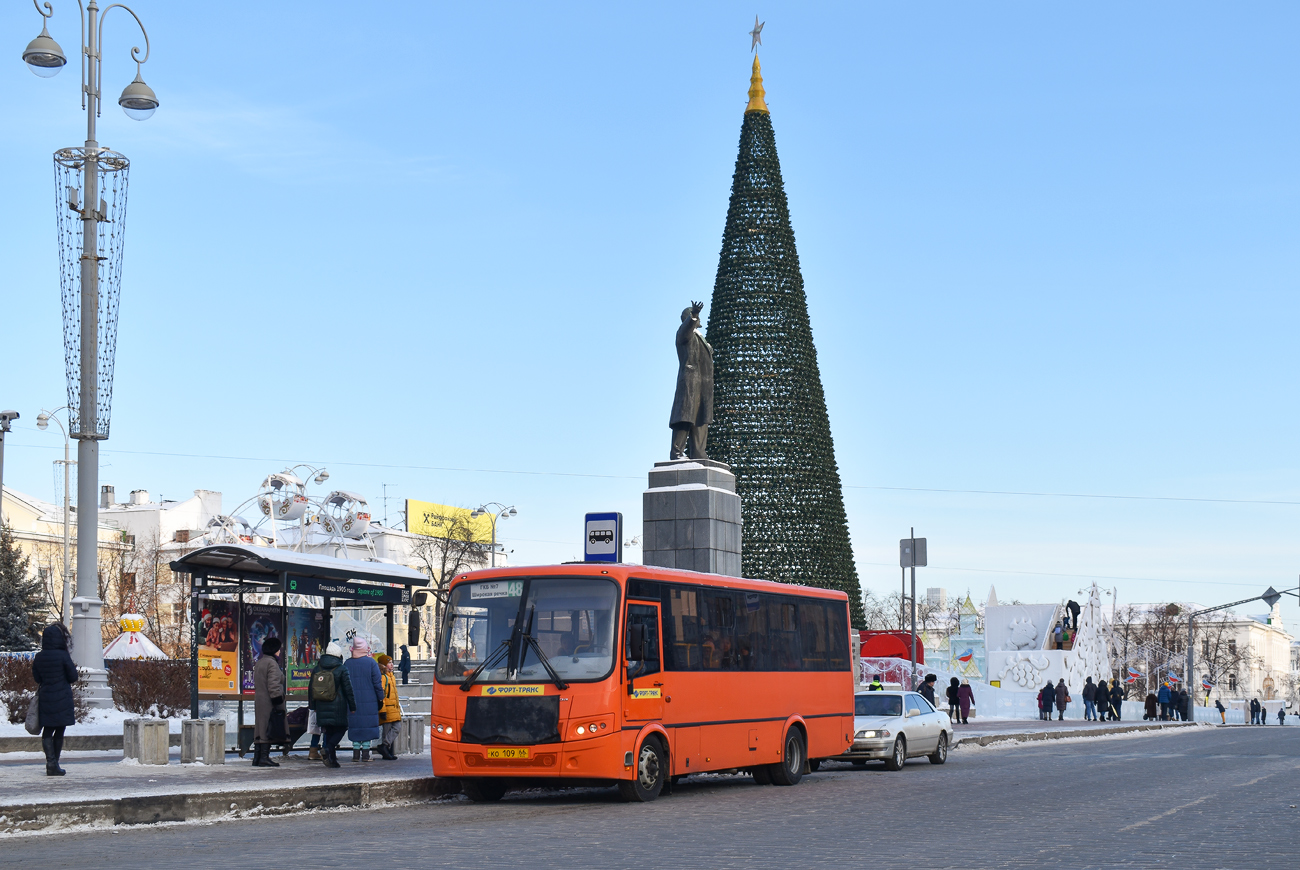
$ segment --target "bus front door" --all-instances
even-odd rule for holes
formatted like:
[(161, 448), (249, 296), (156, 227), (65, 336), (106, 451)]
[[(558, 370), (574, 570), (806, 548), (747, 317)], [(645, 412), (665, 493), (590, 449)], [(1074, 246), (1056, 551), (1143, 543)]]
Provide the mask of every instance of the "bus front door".
[(660, 606), (655, 604), (637, 602), (627, 604), (625, 647), (626, 670), (625, 677), (626, 691), (625, 718), (631, 722), (657, 721), (662, 720), (665, 702), (660, 637)]

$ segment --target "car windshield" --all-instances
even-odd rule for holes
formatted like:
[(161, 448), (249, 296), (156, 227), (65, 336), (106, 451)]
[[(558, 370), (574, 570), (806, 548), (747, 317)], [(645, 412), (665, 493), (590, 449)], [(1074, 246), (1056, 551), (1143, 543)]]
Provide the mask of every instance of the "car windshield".
[(902, 716), (902, 698), (898, 695), (887, 695), (873, 692), (855, 695), (855, 716)]
[[(564, 680), (592, 680), (604, 678), (613, 668), (615, 623), (619, 590), (611, 580), (588, 578), (519, 578), (465, 583), (452, 590), (439, 646), (437, 676), (444, 682), (461, 682), (495, 652), (512, 642), (516, 620), (522, 619), (520, 633), (531, 633), (557, 675)], [(480, 675), (477, 682), (542, 681), (550, 679), (533, 646), (519, 641)]]

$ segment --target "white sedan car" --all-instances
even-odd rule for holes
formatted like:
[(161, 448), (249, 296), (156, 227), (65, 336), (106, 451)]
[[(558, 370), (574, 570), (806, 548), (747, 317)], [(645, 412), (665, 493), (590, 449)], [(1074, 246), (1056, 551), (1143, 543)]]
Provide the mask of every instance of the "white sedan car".
[(946, 760), (951, 738), (951, 721), (948, 715), (939, 712), (920, 694), (907, 691), (868, 691), (855, 694), (854, 741), (850, 749), (833, 760), (848, 761), (862, 767), (869, 761), (883, 760), (887, 770), (900, 770), (907, 758), (926, 756), (932, 764), (943, 764)]

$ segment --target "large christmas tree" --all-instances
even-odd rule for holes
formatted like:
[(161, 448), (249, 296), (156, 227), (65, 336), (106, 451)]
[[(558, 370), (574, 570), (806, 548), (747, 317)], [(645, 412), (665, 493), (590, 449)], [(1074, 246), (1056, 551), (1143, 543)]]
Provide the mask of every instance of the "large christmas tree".
[(841, 589), (848, 594), (853, 625), (865, 626), (861, 590), (850, 543), (840, 481), (794, 237), (758, 60), (755, 56), (712, 302), (708, 316), (708, 339), (714, 351), (714, 417), (709, 434), (709, 455), (732, 466), (743, 507), (742, 571), (747, 577)]

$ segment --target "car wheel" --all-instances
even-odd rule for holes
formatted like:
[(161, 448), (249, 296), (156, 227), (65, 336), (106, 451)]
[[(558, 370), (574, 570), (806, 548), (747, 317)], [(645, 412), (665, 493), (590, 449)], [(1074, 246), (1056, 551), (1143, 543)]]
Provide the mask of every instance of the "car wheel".
[(902, 769), (906, 759), (906, 739), (901, 735), (895, 741), (892, 752), (885, 762), (886, 769), (892, 771), (897, 771)]
[(493, 802), (501, 800), (508, 790), (509, 784), (505, 778), (478, 778), (463, 780), (462, 786), (464, 794), (475, 802)]
[(937, 745), (933, 753), (927, 757), (931, 764), (940, 765), (945, 763), (948, 753), (948, 737), (946, 733), (941, 732)]
[(663, 790), (667, 768), (666, 754), (657, 738), (649, 736), (642, 744), (637, 757), (636, 778), (629, 781), (619, 781), (618, 788), (623, 799), (628, 802), (649, 802), (655, 800)]
[(781, 786), (788, 786), (798, 784), (803, 774), (803, 769), (806, 758), (806, 750), (802, 734), (798, 728), (791, 727), (786, 735), (782, 760), (769, 766), (770, 773), (773, 784)]

